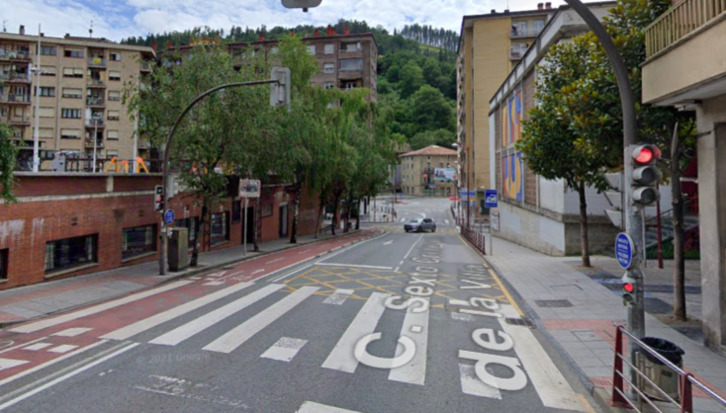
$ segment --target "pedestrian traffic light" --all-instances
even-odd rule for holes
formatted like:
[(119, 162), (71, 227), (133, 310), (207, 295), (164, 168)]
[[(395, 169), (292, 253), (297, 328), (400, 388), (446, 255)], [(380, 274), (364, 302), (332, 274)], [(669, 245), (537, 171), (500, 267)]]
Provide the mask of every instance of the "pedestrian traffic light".
[(657, 168), (656, 163), (660, 157), (661, 153), (657, 146), (648, 144), (634, 146), (631, 154), (633, 167), (632, 178), (633, 186), (632, 198), (634, 204), (640, 206), (647, 206), (657, 201), (661, 197), (657, 188), (658, 183), (662, 177), (661, 171)]
[(635, 291), (636, 289), (635, 284), (635, 280), (626, 273), (621, 279), (622, 283), (622, 289), (623, 305), (627, 305), (635, 301)]
[(162, 185), (156, 185), (155, 187), (154, 204), (154, 210), (157, 211), (162, 211), (164, 208), (163, 192), (163, 188)]

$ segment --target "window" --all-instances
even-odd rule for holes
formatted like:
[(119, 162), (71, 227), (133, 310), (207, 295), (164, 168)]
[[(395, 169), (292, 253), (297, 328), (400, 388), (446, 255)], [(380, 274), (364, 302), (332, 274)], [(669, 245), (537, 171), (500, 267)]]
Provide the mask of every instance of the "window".
[(342, 44), (342, 49), (346, 52), (351, 52), (360, 51), (361, 49), (361, 45), (360, 41), (355, 43), (346, 43)]
[(193, 218), (188, 218), (176, 220), (174, 223), (174, 227), (183, 227), (188, 229), (188, 245), (189, 249), (192, 249), (197, 240), (197, 236), (199, 224), (199, 220), (198, 216)]
[(41, 69), (41, 73), (39, 73), (43, 76), (55, 76), (57, 71), (55, 66), (41, 66), (40, 69)]
[(225, 242), (229, 240), (229, 212), (224, 212), (211, 215), (210, 226), (211, 231), (210, 240), (212, 245), (216, 245)]
[(40, 53), (42, 55), (50, 55), (55, 56), (57, 53), (57, 47), (55, 46), (41, 46)]
[(45, 264), (45, 269), (47, 273), (54, 272), (75, 267), (97, 262), (97, 234), (92, 235), (70, 238), (48, 242), (46, 243)]
[(342, 85), (342, 89), (347, 90), (355, 89), (356, 88), (361, 87), (360, 82), (356, 80), (352, 80), (354, 81), (343, 81)]
[(121, 61), (121, 54), (119, 53), (110, 53), (109, 56), (109, 60), (114, 61)]
[(323, 73), (329, 74), (335, 72), (335, 67), (333, 63), (325, 63), (323, 67)]
[(47, 118), (51, 118), (55, 117), (56, 112), (54, 107), (40, 107), (39, 110), (39, 117)]
[(307, 52), (312, 55), (315, 55), (316, 53), (316, 49), (315, 45), (311, 45), (307, 46)]
[(325, 45), (324, 46), (324, 54), (334, 54), (334, 44), (327, 44)]
[(117, 71), (109, 71), (109, 80), (112, 81), (120, 81), (121, 79), (121, 73)]
[(363, 59), (341, 59), (339, 62), (339, 71), (361, 71), (363, 67)]
[(62, 118), (79, 119), (81, 118), (81, 109), (74, 109), (62, 108), (61, 110), (62, 114)]
[(334, 83), (332, 82), (325, 82), (324, 84), (324, 88), (326, 89), (330, 89), (335, 87)]
[(107, 115), (107, 119), (110, 120), (119, 120), (119, 111), (117, 110), (109, 110)]
[(65, 57), (78, 58), (83, 58), (84, 56), (84, 51), (82, 50), (71, 49), (67, 49), (63, 52)]
[(110, 140), (118, 140), (119, 138), (119, 131), (117, 130), (108, 130), (107, 133), (107, 139)]
[(61, 138), (64, 139), (80, 139), (81, 133), (82, 132), (78, 129), (61, 129)]
[(148, 225), (146, 226), (142, 226), (123, 229), (122, 248), (122, 259), (126, 259), (137, 256), (156, 251), (156, 225)]
[(13, 112), (15, 117), (23, 117), (24, 113), (24, 108), (21, 106), (15, 106), (14, 110)]
[(111, 101), (120, 101), (121, 99), (121, 95), (120, 91), (108, 91), (108, 100)]
[[(42, 86), (38, 89), (40, 89), (40, 96), (45, 97), (54, 97), (55, 95), (55, 87), (44, 87)], [(37, 95), (37, 91), (33, 93)], [(37, 90), (35, 87), (33, 91)]]
[(3, 249), (1, 250), (0, 251), (0, 280), (7, 280), (7, 276), (8, 272), (7, 268), (8, 264), (8, 249)]
[(82, 89), (78, 88), (63, 88), (62, 93), (62, 97), (65, 98), (69, 98), (78, 99), (82, 98)]
[(63, 75), (64, 77), (77, 78), (83, 78), (83, 69), (79, 68), (72, 68), (64, 67), (63, 70)]
[(53, 138), (54, 136), (54, 129), (52, 128), (48, 128), (40, 127), (39, 130), (39, 138), (46, 138), (44, 139)]

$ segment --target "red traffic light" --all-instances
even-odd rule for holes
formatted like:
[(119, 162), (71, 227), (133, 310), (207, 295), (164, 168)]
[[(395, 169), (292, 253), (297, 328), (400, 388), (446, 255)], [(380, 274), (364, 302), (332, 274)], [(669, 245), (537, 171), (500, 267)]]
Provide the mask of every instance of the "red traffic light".
[(625, 283), (623, 286), (624, 291), (628, 293), (632, 293), (633, 292), (635, 288), (633, 284), (631, 283)]
[(424, 174), (423, 177), (425, 179), (429, 176), (426, 174)]
[(654, 145), (641, 145), (634, 148), (632, 155), (633, 160), (640, 164), (648, 164), (655, 161), (661, 157), (661, 153), (658, 147)]

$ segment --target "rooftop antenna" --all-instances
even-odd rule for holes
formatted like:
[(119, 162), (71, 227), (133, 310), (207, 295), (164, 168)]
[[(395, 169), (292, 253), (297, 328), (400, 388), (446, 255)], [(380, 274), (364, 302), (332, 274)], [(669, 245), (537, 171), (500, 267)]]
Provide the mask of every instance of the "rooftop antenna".
[(90, 26), (88, 32), (89, 30), (89, 38), (92, 37), (93, 31), (93, 20), (90, 21)]
[(6, 26), (7, 20), (3, 20), (3, 32), (7, 32)]

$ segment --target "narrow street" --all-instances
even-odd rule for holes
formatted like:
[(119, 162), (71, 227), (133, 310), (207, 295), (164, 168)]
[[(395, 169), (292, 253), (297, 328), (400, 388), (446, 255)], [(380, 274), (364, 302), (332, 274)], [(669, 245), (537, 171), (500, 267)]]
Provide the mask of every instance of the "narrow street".
[[(263, 412), (524, 412), (593, 411), (592, 402), (576, 376), (535, 329), (491, 267), (457, 235), (446, 199), (407, 199), (396, 206), (398, 222), (366, 225), (382, 231), (377, 237), (316, 258), (315, 246), (304, 246), (265, 256), (201, 276), (185, 278), (118, 299), (12, 327), (0, 333), (0, 341), (12, 340), (15, 344), (0, 351), (0, 410), (75, 412), (183, 411), (194, 412), (244, 411)], [(404, 233), (402, 221), (417, 217), (431, 217), (438, 223), (434, 233)]]

